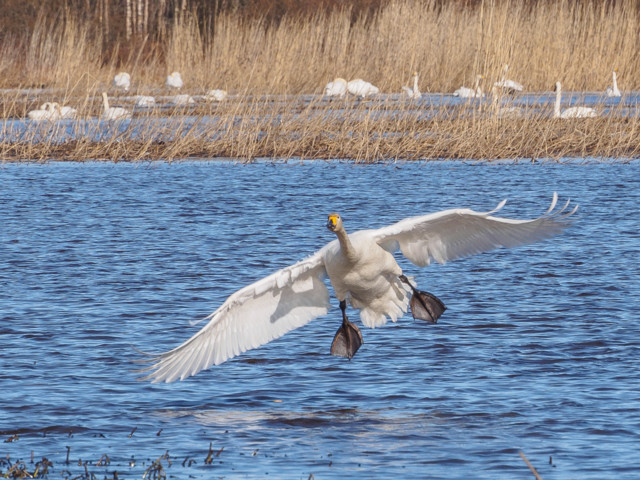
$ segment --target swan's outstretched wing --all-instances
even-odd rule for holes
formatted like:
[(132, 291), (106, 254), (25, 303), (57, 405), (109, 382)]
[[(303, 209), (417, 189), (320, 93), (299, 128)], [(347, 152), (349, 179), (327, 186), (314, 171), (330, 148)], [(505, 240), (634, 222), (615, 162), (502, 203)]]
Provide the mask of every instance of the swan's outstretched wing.
[(427, 266), (434, 260), (440, 263), (502, 247), (513, 247), (530, 243), (550, 237), (560, 232), (565, 228), (568, 219), (577, 209), (568, 210), (569, 201), (561, 209), (554, 211), (558, 195), (554, 193), (552, 204), (545, 214), (538, 218), (530, 220), (517, 220), (490, 216), (503, 207), (507, 200), (501, 202), (494, 211), (481, 213), (466, 209), (452, 209), (428, 215), (405, 219), (395, 224), (374, 231), (373, 234), (381, 246), (392, 253), (399, 249), (411, 262), (419, 266)]
[(181, 380), (215, 364), (219, 364), (249, 349), (253, 349), (304, 325), (316, 317), (326, 314), (330, 307), (328, 290), (323, 280), (327, 276), (321, 253), (317, 252), (308, 258), (274, 273), (234, 293), (214, 312), (207, 319), (209, 323), (183, 344), (172, 350), (149, 358), (152, 365), (142, 371), (150, 372), (142, 379), (156, 382)]

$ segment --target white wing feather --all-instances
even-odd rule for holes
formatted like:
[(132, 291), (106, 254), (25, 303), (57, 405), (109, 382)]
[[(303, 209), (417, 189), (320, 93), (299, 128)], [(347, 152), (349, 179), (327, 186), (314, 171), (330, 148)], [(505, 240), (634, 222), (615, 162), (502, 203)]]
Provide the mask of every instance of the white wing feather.
[(381, 246), (392, 253), (399, 250), (412, 262), (419, 266), (428, 266), (432, 260), (440, 263), (502, 247), (514, 247), (541, 240), (553, 236), (565, 228), (568, 217), (577, 210), (577, 205), (573, 210), (567, 211), (568, 202), (558, 211), (554, 212), (558, 194), (554, 193), (552, 204), (545, 214), (533, 220), (515, 220), (490, 216), (504, 206), (506, 200), (500, 203), (497, 208), (490, 212), (477, 212), (467, 209), (454, 209), (423, 216), (406, 219), (387, 227), (375, 231), (374, 235)]
[(330, 307), (329, 292), (323, 280), (327, 276), (320, 251), (308, 258), (274, 273), (234, 293), (214, 312), (206, 319), (210, 321), (196, 334), (177, 348), (147, 359), (154, 364), (143, 370), (152, 372), (142, 379), (157, 382), (170, 382), (183, 379), (211, 366), (219, 364), (249, 349), (253, 349), (304, 325), (316, 317), (326, 314)]

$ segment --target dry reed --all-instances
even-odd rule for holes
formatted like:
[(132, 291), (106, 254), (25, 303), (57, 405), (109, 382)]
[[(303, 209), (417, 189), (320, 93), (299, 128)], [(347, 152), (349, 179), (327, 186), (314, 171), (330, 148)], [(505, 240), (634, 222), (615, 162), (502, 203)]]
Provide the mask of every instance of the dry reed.
[[(13, 88), (0, 93), (0, 154), (3, 159), (134, 160), (197, 157), (268, 158), (347, 158), (362, 161), (447, 158), (526, 159), (597, 156), (610, 157), (637, 157), (640, 143), (637, 114), (623, 114), (615, 106), (601, 118), (565, 121), (552, 118), (548, 106), (540, 110), (522, 106), (519, 118), (503, 118), (485, 101), (451, 106), (401, 101), (389, 95), (361, 102), (351, 99), (328, 102), (319, 97), (326, 82), (337, 76), (368, 79), (385, 92), (397, 92), (410, 81), (413, 70), (419, 71), (422, 92), (451, 92), (462, 84), (470, 86), (477, 73), (485, 74), (485, 87), (502, 77), (504, 64), (510, 64), (509, 76), (523, 83), (528, 92), (545, 92), (559, 79), (567, 90), (605, 91), (613, 68), (617, 66), (622, 91), (637, 90), (640, 64), (635, 48), (640, 39), (640, 15), (636, 2), (625, 0), (615, 3), (554, 1), (486, 1), (462, 9), (459, 3), (428, 0), (391, 2), (371, 19), (352, 20), (349, 10), (318, 13), (310, 18), (284, 17), (277, 26), (224, 14), (217, 17), (212, 36), (203, 35), (193, 18), (187, 17), (170, 29), (163, 44), (148, 47), (156, 53), (151, 56), (132, 51), (126, 64), (119, 67), (103, 60), (99, 33), (89, 31), (64, 12), (55, 24), (41, 17), (29, 42), (0, 45), (0, 64), (7, 73), (0, 81), (0, 86)], [(181, 70), (188, 93), (202, 96), (209, 88), (224, 88), (233, 95), (219, 106), (200, 102), (196, 107), (137, 111), (131, 124), (106, 126), (92, 119), (100, 114), (99, 92), (109, 88), (115, 103), (131, 107), (131, 97), (119, 97), (109, 84), (118, 69), (132, 72), (132, 93), (167, 95), (162, 83), (167, 72)], [(79, 121), (27, 126), (17, 136), (13, 119), (26, 117), (27, 112), (48, 99), (70, 104), (80, 111)], [(16, 88), (42, 86), (42, 90)]]

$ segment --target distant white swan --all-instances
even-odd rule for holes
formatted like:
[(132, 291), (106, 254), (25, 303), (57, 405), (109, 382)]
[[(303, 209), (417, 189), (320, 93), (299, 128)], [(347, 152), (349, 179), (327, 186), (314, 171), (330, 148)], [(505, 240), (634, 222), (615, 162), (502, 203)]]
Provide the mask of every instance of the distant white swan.
[(223, 101), (227, 98), (228, 94), (225, 90), (219, 89), (211, 89), (213, 90), (209, 90), (205, 96), (205, 100), (208, 101), (222, 102)]
[(174, 104), (174, 105), (179, 106), (191, 105), (196, 103), (194, 98), (188, 94), (179, 94), (172, 97), (170, 102)]
[(418, 87), (418, 73), (414, 71), (413, 80), (413, 88), (409, 88), (408, 86), (402, 86), (403, 95), (404, 95), (411, 99), (418, 99), (421, 97), (421, 93)]
[(154, 97), (152, 96), (151, 96), (138, 95), (134, 97), (136, 102), (135, 106), (142, 107), (151, 107), (155, 106), (156, 102)]
[(475, 84), (473, 88), (465, 87), (463, 86), (453, 92), (453, 95), (463, 98), (481, 98), (485, 96), (480, 86), (480, 81), (485, 77), (482, 75), (476, 75), (476, 79)]
[(115, 120), (126, 119), (131, 118), (131, 112), (121, 107), (110, 107), (107, 94), (108, 93), (104, 92), (102, 93), (103, 99), (103, 112), (101, 118), (104, 120)]
[(40, 106), (40, 110), (47, 110), (53, 107), (58, 111), (61, 119), (72, 119), (76, 118), (77, 114), (77, 110), (69, 106), (61, 106), (56, 102), (45, 102)]
[(515, 81), (506, 79), (506, 77), (509, 67), (508, 65), (505, 65), (502, 80), (494, 83), (494, 86), (504, 89), (505, 92), (511, 94), (523, 91), (523, 85)]
[(115, 75), (113, 81), (113, 85), (117, 88), (123, 89), (124, 91), (128, 91), (130, 87), (130, 75), (126, 72), (120, 72)]
[(594, 108), (586, 107), (572, 107), (568, 108), (561, 112), (560, 108), (561, 102), (561, 84), (558, 80), (555, 85), (556, 97), (554, 107), (554, 117), (557, 118), (569, 119), (572, 118), (585, 118), (596, 117), (599, 115)]
[(326, 96), (333, 97), (337, 96), (342, 97), (346, 94), (347, 90), (347, 86), (348, 84), (346, 80), (342, 78), (336, 78), (332, 81), (327, 83), (324, 90), (324, 95)]
[(612, 72), (612, 86), (607, 87), (606, 91), (606, 95), (609, 97), (620, 97), (621, 93), (619, 89), (618, 90), (617, 79), (617, 68), (613, 68), (615, 69)]
[(355, 79), (347, 82), (347, 88), (348, 92), (359, 97), (363, 98), (367, 96), (374, 95), (379, 93), (379, 89), (375, 86), (368, 82), (361, 79)]
[(178, 72), (173, 71), (168, 77), (167, 75), (166, 82), (165, 81), (166, 87), (179, 89), (183, 87), (183, 81), (179, 72)]
[(56, 121), (62, 118), (59, 104), (55, 102), (47, 102), (42, 104), (39, 109), (29, 111), (27, 115), (30, 120), (35, 121)]

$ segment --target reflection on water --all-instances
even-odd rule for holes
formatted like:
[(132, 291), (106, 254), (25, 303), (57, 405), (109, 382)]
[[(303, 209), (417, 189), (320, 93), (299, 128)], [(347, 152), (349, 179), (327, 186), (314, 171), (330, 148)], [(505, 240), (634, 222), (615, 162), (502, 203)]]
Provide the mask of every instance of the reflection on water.
[[(636, 213), (640, 189), (639, 165), (492, 165), (455, 162), (358, 166), (345, 163), (311, 162), (305, 165), (235, 165), (223, 162), (146, 165), (94, 164), (7, 165), (0, 168), (0, 343), (0, 458), (23, 459), (31, 470), (42, 455), (54, 462), (54, 476), (78, 477), (88, 471), (100, 478), (138, 477), (168, 450), (172, 465), (163, 460), (166, 473), (176, 478), (339, 478), (524, 478), (531, 474), (517, 452), (522, 449), (544, 478), (635, 478), (640, 467), (636, 452), (640, 434), (638, 359), (640, 355), (640, 333), (637, 318), (640, 238)], [(436, 326), (405, 318), (376, 330), (363, 329), (364, 345), (351, 362), (327, 354), (341, 315), (334, 300), (330, 313), (273, 342), (180, 383), (155, 385), (137, 381), (137, 350), (157, 352), (173, 347), (199, 329), (189, 323), (204, 317), (240, 287), (308, 255), (332, 239), (324, 226), (327, 212), (339, 211), (351, 230), (382, 226), (409, 216), (459, 206), (488, 210), (507, 197), (504, 216), (528, 218), (545, 212), (554, 190), (580, 204), (577, 220), (563, 236), (514, 250), (501, 250), (423, 269), (401, 263), (423, 288), (440, 296), (449, 308)], [(108, 466), (96, 464), (104, 453), (111, 459)]]

